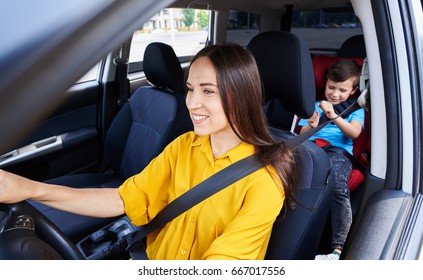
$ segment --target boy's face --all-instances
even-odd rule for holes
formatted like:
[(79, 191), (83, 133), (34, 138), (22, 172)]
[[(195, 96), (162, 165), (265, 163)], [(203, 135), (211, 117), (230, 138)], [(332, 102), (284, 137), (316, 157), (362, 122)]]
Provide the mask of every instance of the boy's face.
[(326, 83), (325, 94), (327, 101), (334, 105), (340, 104), (341, 103), (345, 101), (355, 92), (356, 88), (353, 87), (354, 83), (354, 77), (351, 78), (343, 82), (335, 82), (329, 79), (328, 79)]

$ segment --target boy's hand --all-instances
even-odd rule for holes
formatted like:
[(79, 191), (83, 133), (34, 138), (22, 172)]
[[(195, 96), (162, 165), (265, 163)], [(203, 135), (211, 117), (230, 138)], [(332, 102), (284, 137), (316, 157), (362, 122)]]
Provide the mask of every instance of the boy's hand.
[(319, 123), (320, 117), (318, 112), (316, 110), (311, 117), (307, 120), (308, 123), (311, 128), (315, 128)]
[(322, 101), (318, 106), (322, 109), (323, 113), (325, 114), (327, 118), (332, 119), (336, 118), (338, 116), (335, 112), (332, 104), (326, 101)]

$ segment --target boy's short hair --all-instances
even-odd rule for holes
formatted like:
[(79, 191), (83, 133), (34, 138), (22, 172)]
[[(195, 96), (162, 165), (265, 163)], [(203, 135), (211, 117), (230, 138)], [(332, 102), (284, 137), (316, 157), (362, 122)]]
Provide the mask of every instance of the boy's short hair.
[(353, 77), (356, 79), (354, 79), (353, 88), (355, 89), (357, 88), (359, 84), (359, 80), (361, 72), (361, 66), (354, 61), (352, 60), (347, 59), (343, 59), (336, 62), (331, 66), (328, 69), (326, 76), (326, 81), (330, 79), (331, 81), (338, 82), (343, 82)]

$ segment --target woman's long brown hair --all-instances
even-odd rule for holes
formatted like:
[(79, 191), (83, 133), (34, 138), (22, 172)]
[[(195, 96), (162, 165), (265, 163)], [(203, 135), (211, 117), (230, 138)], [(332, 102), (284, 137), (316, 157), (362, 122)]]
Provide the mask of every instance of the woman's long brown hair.
[(214, 66), (216, 72), (218, 85), (224, 110), (229, 123), (234, 132), (241, 140), (255, 146), (256, 154), (257, 159), (265, 165), (271, 164), (276, 170), (282, 182), (284, 189), (286, 200), (285, 206), (292, 207), (294, 203), (294, 185), (292, 172), (294, 160), (293, 155), (291, 151), (284, 142), (276, 142), (268, 130), (266, 117), (263, 111), (263, 88), (259, 72), (254, 58), (250, 52), (237, 44), (223, 44), (206, 46), (196, 54), (191, 63), (200, 57), (208, 57)]

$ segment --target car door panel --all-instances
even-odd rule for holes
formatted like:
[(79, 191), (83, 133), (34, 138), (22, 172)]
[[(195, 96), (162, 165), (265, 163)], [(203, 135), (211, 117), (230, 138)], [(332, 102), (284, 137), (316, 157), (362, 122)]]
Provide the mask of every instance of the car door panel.
[[(388, 190), (384, 189), (376, 192), (370, 196), (365, 207), (361, 218), (356, 226), (357, 230), (354, 235), (354, 239), (349, 248), (346, 258), (350, 260), (359, 259), (392, 259), (395, 253), (402, 227), (398, 227), (406, 218), (406, 210), (411, 201), (411, 195), (397, 190)], [(391, 246), (386, 246), (387, 242)]]
[(11, 151), (0, 156), (0, 168), (38, 180), (43, 180), (77, 172), (85, 171), (97, 168), (98, 164), (101, 159), (101, 141), (97, 126), (98, 113), (99, 87), (97, 81), (91, 81), (81, 84), (77, 84), (70, 88), (66, 93), (68, 97), (61, 107), (35, 126), (27, 137)]

